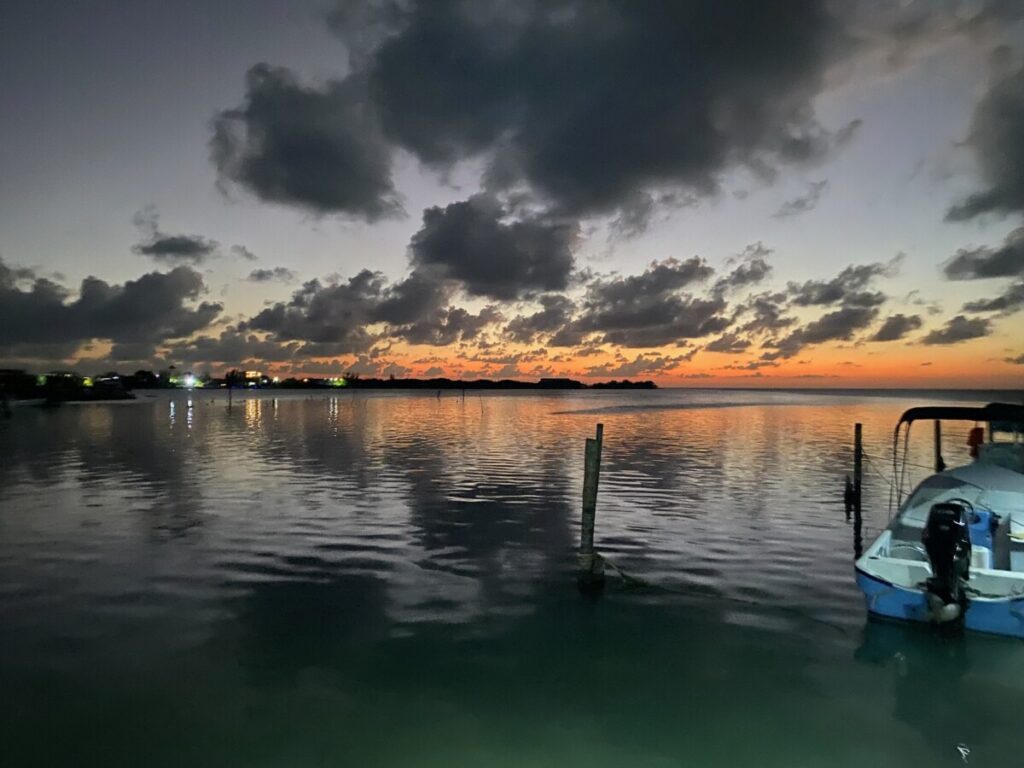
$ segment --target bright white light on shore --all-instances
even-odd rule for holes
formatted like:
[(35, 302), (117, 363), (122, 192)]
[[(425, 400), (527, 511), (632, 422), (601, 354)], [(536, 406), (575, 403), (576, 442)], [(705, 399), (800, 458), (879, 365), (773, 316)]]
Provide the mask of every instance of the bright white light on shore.
[(195, 376), (191, 374), (186, 374), (183, 380), (186, 388), (191, 388), (195, 386), (196, 380)]

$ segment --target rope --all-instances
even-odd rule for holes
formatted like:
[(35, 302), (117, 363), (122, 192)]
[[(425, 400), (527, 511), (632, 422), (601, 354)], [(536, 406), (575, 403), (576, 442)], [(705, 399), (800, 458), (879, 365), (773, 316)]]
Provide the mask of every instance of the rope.
[(862, 456), (868, 466), (877, 476), (880, 479), (892, 489), (895, 489), (893, 482), (888, 479), (876, 465), (874, 459), (871, 459), (867, 452), (862, 449)]

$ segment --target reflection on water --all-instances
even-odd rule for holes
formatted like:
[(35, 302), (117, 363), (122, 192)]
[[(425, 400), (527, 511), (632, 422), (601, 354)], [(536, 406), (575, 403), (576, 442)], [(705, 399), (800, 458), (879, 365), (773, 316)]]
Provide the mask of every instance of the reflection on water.
[[(128, 404), (20, 410), (0, 427), (0, 741), (11, 765), (465, 765), (959, 765), (966, 748), (971, 766), (1019, 766), (1019, 714), (1024, 703), (1024, 649), (1017, 643), (981, 638), (952, 641), (918, 629), (868, 623), (852, 580), (851, 535), (841, 504), (842, 481), (850, 466), (852, 423), (863, 421), (870, 467), (884, 472), (892, 426), (911, 401), (854, 395), (657, 391), (477, 395), (249, 393), (229, 405), (222, 393), (165, 394)], [(659, 587), (639, 590), (614, 582), (600, 601), (580, 599), (571, 578), (582, 482), (582, 446), (599, 418), (606, 434), (597, 530), (598, 546), (618, 567)], [(889, 486), (869, 470), (865, 493), (867, 537), (886, 524)], [(945, 433), (947, 462), (966, 460), (966, 426)], [(911, 461), (926, 466), (931, 449), (922, 433)]]

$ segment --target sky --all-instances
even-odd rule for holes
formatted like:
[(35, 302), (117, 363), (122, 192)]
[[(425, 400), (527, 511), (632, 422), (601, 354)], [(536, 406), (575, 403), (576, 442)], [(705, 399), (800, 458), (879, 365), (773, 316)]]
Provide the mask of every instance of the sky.
[(537, 1), (225, 2), (10, 0), (0, 9), (0, 367), (101, 371), (169, 368), (217, 374), (236, 366), (281, 375), (433, 376), (507, 378), (653, 379), (663, 386), (1022, 387), (1024, 370), (1024, 3), (1003, 1), (725, 2)]

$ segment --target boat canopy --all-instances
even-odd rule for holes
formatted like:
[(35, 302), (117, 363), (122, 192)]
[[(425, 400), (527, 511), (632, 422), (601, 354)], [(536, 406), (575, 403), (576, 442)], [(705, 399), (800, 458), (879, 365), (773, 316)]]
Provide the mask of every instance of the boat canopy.
[(1005, 403), (991, 403), (982, 407), (960, 406), (927, 406), (911, 408), (902, 415), (896, 427), (897, 434), (902, 424), (920, 420), (953, 420), (1007, 424), (1006, 428), (996, 427), (1010, 431), (1024, 431), (1024, 405)]

